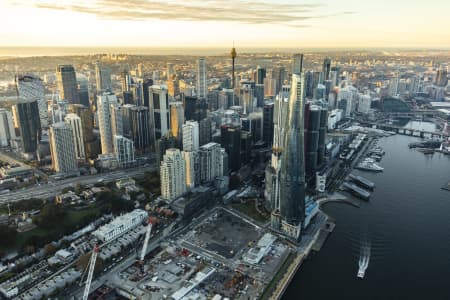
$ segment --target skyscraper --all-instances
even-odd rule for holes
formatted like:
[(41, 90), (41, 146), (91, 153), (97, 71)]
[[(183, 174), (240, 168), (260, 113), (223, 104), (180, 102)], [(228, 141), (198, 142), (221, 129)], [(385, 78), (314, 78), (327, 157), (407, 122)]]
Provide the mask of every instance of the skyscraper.
[(85, 152), (84, 141), (83, 132), (82, 127), (83, 129), (81, 118), (77, 115), (73, 113), (70, 113), (65, 116), (65, 122), (69, 125), (72, 130), (72, 136), (74, 141), (74, 145), (75, 155), (77, 159), (85, 159), (86, 157)]
[(294, 72), (291, 83), (291, 93), (289, 101), (288, 116), (285, 120), (285, 128), (283, 145), (281, 159), (281, 164), (279, 180), (280, 187), (279, 208), (274, 208), (272, 216), (272, 224), (275, 229), (279, 230), (294, 240), (299, 240), (302, 232), (302, 226), (305, 216), (305, 177), (304, 154), (304, 78), (302, 70), (303, 60), (303, 55), (297, 53), (294, 60), (295, 64), (293, 68)]
[(99, 127), (100, 135), (101, 142), (102, 154), (110, 154), (114, 153), (113, 144), (113, 128), (110, 115), (111, 110), (109, 105), (117, 105), (117, 99), (115, 95), (110, 93), (105, 93), (98, 96), (97, 101), (98, 126)]
[(182, 102), (174, 102), (170, 103), (170, 122), (171, 132), (173, 136), (177, 138), (181, 136), (181, 133), (182, 127), (184, 123), (184, 108)]
[(76, 75), (74, 67), (71, 65), (58, 65), (56, 68), (56, 74), (57, 86), (59, 93), (60, 98), (66, 100), (70, 104), (75, 104), (79, 103), (78, 96)]
[(135, 162), (135, 157), (133, 141), (120, 135), (114, 135), (113, 137), (114, 153), (118, 162), (120, 167), (127, 167), (131, 165)]
[(229, 159), (229, 167), (228, 165), (230, 171), (238, 171), (241, 167), (241, 127), (229, 124), (221, 125), (221, 145), (226, 151), (228, 155)]
[(22, 76), (15, 76), (15, 82), (19, 98), (23, 99), (32, 100), (36, 100), (38, 105), (40, 122), (42, 128), (48, 128), (48, 107), (47, 102), (44, 95), (44, 87), (41, 79), (37, 77), (30, 75), (26, 75)]
[(3, 147), (10, 146), (11, 144), (11, 140), (16, 138), (11, 112), (7, 110), (2, 108), (1, 110), (0, 108), (0, 146)]
[(392, 97), (396, 97), (398, 94), (399, 77), (399, 73), (397, 72), (395, 72), (391, 78), (390, 77), (388, 88), (388, 95)]
[(197, 97), (201, 99), (205, 99), (207, 96), (207, 82), (206, 67), (205, 58), (199, 58), (197, 64)]
[(164, 199), (168, 200), (172, 200), (177, 198), (182, 195), (187, 191), (186, 182), (186, 169), (185, 162), (181, 153), (179, 149), (172, 148), (167, 150), (163, 157), (160, 168), (161, 195)]
[(37, 149), (37, 145), (40, 139), (40, 133), (41, 131), (39, 115), (38, 105), (36, 100), (24, 100), (16, 104), (13, 108), (13, 113), (16, 126), (19, 130), (22, 143), (22, 152), (27, 153), (35, 153)]
[(89, 82), (86, 76), (82, 75), (77, 75), (77, 91), (78, 103), (84, 105), (88, 107), (90, 107), (89, 96)]
[[(143, 106), (133, 106), (126, 109), (128, 112), (128, 122), (130, 131), (128, 133), (129, 137), (134, 141), (135, 150), (144, 151), (148, 150), (150, 146), (149, 115), (149, 111), (147, 107)], [(125, 117), (125, 111), (124, 114)]]
[(323, 75), (323, 81), (332, 79), (331, 78), (330, 76), (331, 68), (331, 59), (330, 57), (326, 57), (324, 60), (322, 69)]
[(198, 151), (199, 149), (199, 125), (197, 121), (186, 121), (186, 122), (182, 127), (183, 149), (185, 151)]
[(273, 141), (274, 129), (274, 122), (273, 124), (274, 116), (274, 104), (275, 103), (271, 102), (270, 103), (266, 103), (263, 108), (263, 140), (267, 145), (271, 145)]
[(111, 80), (111, 72), (109, 68), (105, 66), (104, 66), (99, 62), (98, 61), (95, 65), (96, 83), (97, 93), (100, 94), (106, 91), (111, 91), (112, 87)]
[(49, 135), (50, 139), (50, 145), (52, 160), (52, 168), (58, 173), (70, 173), (77, 170), (77, 163), (75, 153), (74, 141), (71, 127), (67, 124), (63, 122), (57, 122), (50, 127)]
[(256, 72), (256, 79), (255, 77), (256, 84), (264, 84), (264, 80), (266, 77), (266, 69), (259, 66), (258, 65)]
[(196, 185), (196, 177), (199, 175), (195, 174), (198, 172), (199, 156), (198, 152), (190, 151), (182, 151), (183, 159), (185, 160), (186, 170), (186, 185), (188, 189), (193, 189)]
[(168, 133), (170, 128), (170, 114), (168, 94), (167, 88), (164, 86), (154, 85), (149, 88), (149, 97), (151, 132), (151, 140), (157, 140)]
[(222, 149), (220, 145), (216, 143), (208, 143), (208, 144), (201, 146), (199, 152), (200, 165), (201, 183), (208, 183), (214, 181), (218, 177), (223, 177), (223, 155)]
[(95, 136), (93, 132), (93, 118), (92, 113), (89, 108), (83, 105), (79, 104), (70, 104), (68, 111), (77, 115), (81, 120), (85, 151), (86, 157), (91, 158), (96, 158), (100, 151), (100, 145), (99, 141)]

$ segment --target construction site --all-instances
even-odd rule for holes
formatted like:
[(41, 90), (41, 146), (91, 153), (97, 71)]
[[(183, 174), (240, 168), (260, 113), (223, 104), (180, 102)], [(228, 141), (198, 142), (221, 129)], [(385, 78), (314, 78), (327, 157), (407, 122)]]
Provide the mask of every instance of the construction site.
[(255, 299), (259, 297), (285, 260), (290, 252), (289, 246), (275, 236), (234, 211), (222, 208), (216, 208), (194, 220), (189, 226), (169, 236), (159, 243), (147, 247), (151, 234), (151, 221), (148, 226), (142, 249), (136, 249), (137, 254), (135, 259), (128, 264), (123, 264), (118, 270), (109, 273), (107, 282), (99, 287), (90, 291), (88, 299), (107, 299), (106, 294), (129, 299), (171, 299), (175, 300), (184, 299)]

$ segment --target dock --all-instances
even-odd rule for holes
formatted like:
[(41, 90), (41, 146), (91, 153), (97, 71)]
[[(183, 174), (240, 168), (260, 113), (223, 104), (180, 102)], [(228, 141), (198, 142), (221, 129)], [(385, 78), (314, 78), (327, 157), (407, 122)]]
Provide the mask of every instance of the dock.
[(364, 187), (362, 188), (367, 188), (371, 190), (373, 190), (375, 187), (375, 183), (361, 176), (350, 174), (349, 177), (349, 179), (358, 185)]
[(353, 184), (346, 182), (343, 184), (343, 188), (349, 190), (350, 192), (356, 196), (365, 200), (369, 200), (371, 193)]
[(447, 184), (442, 187), (443, 191), (444, 190), (450, 191), (450, 180)]

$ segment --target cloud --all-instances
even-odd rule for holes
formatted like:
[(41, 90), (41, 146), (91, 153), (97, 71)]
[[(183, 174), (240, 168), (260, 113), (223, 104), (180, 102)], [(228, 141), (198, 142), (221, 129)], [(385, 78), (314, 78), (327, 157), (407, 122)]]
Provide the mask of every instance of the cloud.
[(298, 27), (308, 27), (308, 20), (313, 19), (345, 15), (352, 12), (342, 12), (322, 13), (324, 5), (320, 3), (306, 3), (302, 4), (278, 0), (265, 1), (251, 0), (171, 0), (165, 1), (159, 0), (37, 0), (16, 0), (16, 4), (31, 5), (38, 8), (57, 10), (66, 10), (94, 15), (100, 19), (125, 20), (133, 20), (137, 21), (150, 20), (207, 21), (237, 22), (251, 24), (277, 24)]

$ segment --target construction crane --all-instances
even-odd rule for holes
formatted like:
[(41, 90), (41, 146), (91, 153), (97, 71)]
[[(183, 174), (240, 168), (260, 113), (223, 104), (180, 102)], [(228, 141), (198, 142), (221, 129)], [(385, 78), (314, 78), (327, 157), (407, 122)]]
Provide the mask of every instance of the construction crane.
[(87, 278), (84, 292), (82, 300), (87, 300), (89, 295), (91, 283), (92, 281), (94, 270), (97, 257), (99, 250), (99, 249), (98, 245), (95, 245), (93, 250), (92, 255), (89, 261), (89, 266)]
[(143, 271), (144, 260), (146, 253), (148, 245), (148, 244), (151, 234), (153, 220), (149, 217), (148, 222), (147, 229), (143, 245), (141, 253), (139, 262), (141, 266), (141, 270)]

